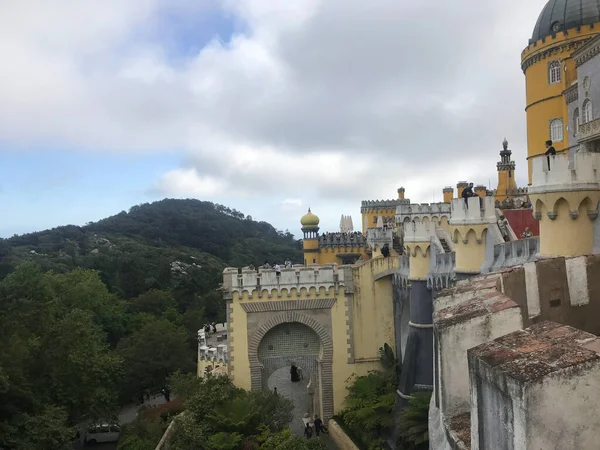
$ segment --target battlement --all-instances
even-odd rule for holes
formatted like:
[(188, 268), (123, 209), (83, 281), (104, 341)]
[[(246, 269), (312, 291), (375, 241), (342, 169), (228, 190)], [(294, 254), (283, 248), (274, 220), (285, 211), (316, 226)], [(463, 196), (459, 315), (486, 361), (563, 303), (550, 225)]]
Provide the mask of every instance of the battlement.
[(411, 242), (430, 242), (431, 238), (436, 235), (436, 228), (434, 223), (428, 222), (407, 222), (403, 224), (404, 242), (408, 243)]
[(367, 241), (365, 237), (362, 233), (358, 232), (338, 232), (334, 233), (324, 233), (320, 235), (318, 239), (318, 243), (319, 247), (323, 247), (354, 246), (363, 247), (367, 245)]
[(532, 159), (532, 184), (529, 189), (529, 194), (535, 194), (547, 192), (573, 191), (580, 190), (596, 190), (600, 189), (600, 153), (579, 152), (574, 154), (572, 162), (570, 160), (570, 155), (565, 153), (549, 156), (540, 155)]
[(459, 225), (492, 223), (496, 223), (496, 214), (495, 205), (493, 197), (472, 197), (468, 199), (468, 208), (464, 199), (460, 198), (456, 199), (452, 199), (451, 208), (451, 217), (449, 223), (453, 225)]
[(391, 247), (393, 244), (393, 228), (372, 228), (367, 230), (367, 242), (370, 247), (374, 249), (376, 246), (380, 248), (387, 244)]
[(229, 297), (233, 292), (237, 292), (240, 296), (246, 291), (249, 297), (261, 297), (265, 295), (269, 297), (275, 296), (280, 297), (284, 295), (290, 298), (294, 292), (297, 296), (304, 290), (307, 294), (312, 288), (316, 289), (316, 296), (320, 294), (321, 290), (325, 289), (327, 295), (332, 295), (331, 288), (336, 293), (347, 284), (347, 280), (352, 280), (352, 268), (348, 266), (324, 266), (312, 265), (314, 266), (285, 269), (281, 269), (279, 276), (275, 270), (269, 269), (259, 269), (258, 271), (250, 269), (226, 268), (223, 273), (223, 289)]
[(448, 203), (439, 202), (441, 203), (425, 203), (419, 204), (413, 203), (402, 205), (398, 205), (396, 209), (396, 215), (407, 216), (417, 214), (424, 214), (428, 215), (439, 214), (437, 215), (446, 214), (451, 214), (451, 209)]
[(391, 209), (395, 208), (399, 205), (406, 204), (410, 204), (410, 199), (394, 199), (392, 200), (367, 200), (361, 202), (361, 212), (366, 212), (370, 210), (385, 209)]
[(569, 45), (577, 50), (587, 43), (590, 37), (598, 33), (598, 29), (592, 24), (560, 31), (552, 35), (537, 41), (530, 41), (528, 46), (521, 53), (522, 68), (523, 72), (530, 66), (541, 59), (551, 56), (551, 50), (558, 45)]

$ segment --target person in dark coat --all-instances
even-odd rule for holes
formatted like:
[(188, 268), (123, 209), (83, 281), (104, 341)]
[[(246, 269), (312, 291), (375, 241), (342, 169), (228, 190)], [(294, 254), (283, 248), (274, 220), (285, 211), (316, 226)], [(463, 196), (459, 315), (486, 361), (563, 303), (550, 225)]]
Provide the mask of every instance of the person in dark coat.
[(300, 375), (299, 375), (297, 367), (294, 365), (292, 365), (290, 369), (291, 381), (294, 382), (299, 382), (300, 380)]

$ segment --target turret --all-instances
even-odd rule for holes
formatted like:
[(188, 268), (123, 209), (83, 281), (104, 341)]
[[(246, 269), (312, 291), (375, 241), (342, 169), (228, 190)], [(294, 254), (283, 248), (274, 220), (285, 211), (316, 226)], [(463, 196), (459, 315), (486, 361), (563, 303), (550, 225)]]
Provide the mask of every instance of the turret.
[(398, 199), (400, 200), (404, 200), (405, 198), (405, 188), (403, 187), (399, 187), (397, 191), (398, 195)]
[(319, 264), (319, 247), (318, 243), (319, 233), (319, 217), (312, 213), (310, 207), (307, 213), (300, 220), (302, 226), (304, 258), (305, 265), (314, 264)]
[(492, 232), (499, 234), (493, 197), (488, 196), (481, 198), (476, 196), (468, 199), (468, 207), (463, 198), (452, 199), (452, 211), (449, 223), (450, 229), (450, 234), (455, 245), (456, 259), (456, 271), (457, 275), (467, 276), (479, 273), (485, 258), (487, 233), (489, 228), (493, 228)]
[(500, 153), (500, 160), (497, 164), (498, 178), (498, 182), (495, 195), (495, 200), (501, 202), (506, 198), (510, 196), (516, 196), (519, 192), (515, 178), (515, 162), (511, 160), (512, 151), (508, 149), (508, 142), (505, 138), (503, 142), (503, 149)]
[(410, 258), (410, 275), (409, 277), (411, 281), (422, 281), (427, 279), (427, 274), (430, 267), (430, 253), (431, 237), (435, 235), (435, 223), (431, 222), (408, 222), (403, 225), (404, 242), (406, 251)]
[(534, 211), (534, 218), (540, 222), (540, 255), (545, 256), (572, 256), (596, 253), (600, 253), (600, 232), (598, 225), (598, 204), (600, 200), (600, 153), (579, 152), (574, 154), (572, 162), (569, 161), (569, 154), (560, 154), (553, 156), (539, 156), (532, 159), (532, 184), (528, 191)]

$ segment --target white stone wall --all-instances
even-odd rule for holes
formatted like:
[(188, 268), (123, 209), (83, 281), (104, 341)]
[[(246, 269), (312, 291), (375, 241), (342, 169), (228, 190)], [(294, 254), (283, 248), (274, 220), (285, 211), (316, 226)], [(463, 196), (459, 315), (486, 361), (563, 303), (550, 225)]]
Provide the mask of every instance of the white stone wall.
[(323, 288), (327, 290), (345, 285), (346, 272), (351, 273), (352, 268), (348, 266), (316, 266), (285, 269), (281, 269), (279, 277), (273, 269), (262, 269), (258, 271), (246, 269), (242, 270), (240, 274), (236, 268), (225, 268), (223, 275), (224, 281), (223, 286), (230, 292), (248, 292), (249, 296), (255, 291), (262, 292), (267, 291), (268, 295), (281, 295), (281, 291), (285, 289), (288, 293), (293, 289), (297, 290), (314, 288), (318, 289)]
[(496, 212), (494, 198), (486, 196), (487, 197), (472, 197), (468, 199), (468, 208), (464, 199), (461, 198), (452, 200), (451, 207), (451, 212), (450, 225), (456, 225), (467, 224), (472, 225), (479, 224), (496, 223)]
[(549, 191), (566, 191), (592, 189), (600, 189), (600, 153), (577, 152), (573, 157), (572, 166), (570, 162), (568, 154), (558, 154), (550, 157), (550, 169), (548, 169), (548, 157), (543, 155), (532, 159), (532, 184), (529, 189), (530, 194)]
[(409, 222), (403, 224), (403, 228), (404, 238), (405, 243), (416, 242), (429, 242), (433, 236), (436, 236), (436, 227), (434, 223), (428, 222)]

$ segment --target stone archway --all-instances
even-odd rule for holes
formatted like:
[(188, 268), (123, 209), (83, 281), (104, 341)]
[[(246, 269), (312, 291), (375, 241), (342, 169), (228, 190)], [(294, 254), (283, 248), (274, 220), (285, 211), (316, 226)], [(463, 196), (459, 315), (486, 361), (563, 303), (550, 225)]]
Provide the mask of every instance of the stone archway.
[[(251, 376), (251, 390), (257, 390), (264, 389), (271, 373), (279, 368), (289, 365), (289, 360), (305, 366), (311, 373), (316, 385), (315, 392), (319, 392), (318, 399), (322, 409), (322, 416), (325, 421), (330, 419), (333, 415), (333, 388), (332, 365), (333, 347), (331, 337), (324, 327), (315, 320), (302, 314), (290, 311), (271, 318), (258, 328), (250, 340), (248, 347)], [(269, 345), (270, 336), (276, 337), (269, 331), (274, 330), (284, 324), (298, 324), (311, 330), (307, 335), (308, 341), (298, 341), (299, 348), (295, 348), (291, 345), (280, 354), (276, 353), (275, 347), (269, 351)], [(318, 338), (319, 349), (318, 354), (315, 350), (315, 338)], [(264, 345), (260, 346), (264, 339)], [(308, 343), (308, 347), (303, 346)]]

